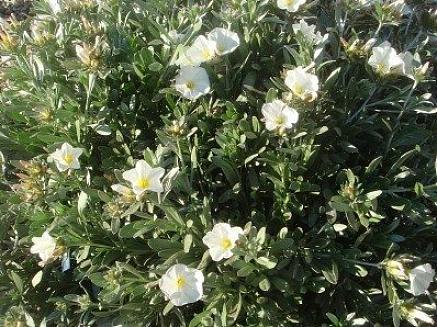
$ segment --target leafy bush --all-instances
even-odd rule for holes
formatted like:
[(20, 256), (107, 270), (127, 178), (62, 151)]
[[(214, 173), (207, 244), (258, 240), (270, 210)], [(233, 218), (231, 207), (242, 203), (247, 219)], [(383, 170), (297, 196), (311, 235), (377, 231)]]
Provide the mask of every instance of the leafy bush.
[(0, 313), (4, 326), (112, 326), (376, 326), (433, 324), (436, 296), (433, 267), (436, 263), (437, 163), (436, 91), (434, 69), (437, 47), (435, 0), (400, 1), (330, 0), (307, 1), (229, 0), (218, 1), (132, 0), (36, 0), (30, 18), (3, 24), (1, 35), (1, 82), (0, 286)]

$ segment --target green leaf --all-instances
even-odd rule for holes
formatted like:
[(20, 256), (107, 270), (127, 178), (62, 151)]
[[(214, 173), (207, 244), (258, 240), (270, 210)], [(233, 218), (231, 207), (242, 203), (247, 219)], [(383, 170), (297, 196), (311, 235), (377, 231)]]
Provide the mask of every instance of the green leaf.
[(372, 160), (367, 168), (366, 167), (365, 174), (368, 175), (369, 175), (374, 172), (381, 163), (383, 158), (384, 157), (380, 156)]
[(266, 292), (269, 291), (271, 285), (270, 284), (269, 280), (265, 277), (259, 282), (259, 287), (261, 290)]
[(162, 239), (149, 239), (147, 242), (149, 247), (156, 251), (171, 249), (179, 250), (183, 249), (183, 247), (179, 242), (175, 242), (170, 240)]
[(43, 270), (41, 270), (37, 272), (32, 279), (32, 281), (31, 282), (33, 287), (35, 287), (41, 282), (43, 275)]
[(79, 195), (77, 207), (78, 209), (79, 216), (83, 218), (84, 216), (85, 211), (88, 204), (88, 195), (86, 192), (82, 191), (81, 191), (80, 195)]
[(370, 201), (375, 199), (379, 197), (382, 193), (382, 191), (380, 190), (376, 190), (378, 191), (373, 191), (366, 194), (365, 195), (366, 199)]
[(183, 243), (184, 251), (185, 253), (189, 253), (191, 245), (192, 245), (193, 238), (192, 234), (187, 234), (184, 238), (184, 245)]
[(244, 266), (237, 271), (237, 276), (240, 277), (246, 277), (250, 275), (256, 268), (253, 264), (247, 263)]
[(256, 262), (261, 265), (269, 269), (273, 269), (277, 264), (277, 258), (275, 257), (268, 258), (266, 257), (260, 257), (256, 259)]
[(328, 282), (332, 284), (337, 284), (338, 280), (338, 276), (339, 272), (338, 271), (338, 267), (336, 263), (332, 261), (331, 266), (329, 269), (324, 269), (323, 268), (322, 273)]
[(11, 278), (15, 285), (17, 289), (20, 293), (23, 293), (23, 282), (21, 278), (15, 271), (11, 271), (10, 274)]

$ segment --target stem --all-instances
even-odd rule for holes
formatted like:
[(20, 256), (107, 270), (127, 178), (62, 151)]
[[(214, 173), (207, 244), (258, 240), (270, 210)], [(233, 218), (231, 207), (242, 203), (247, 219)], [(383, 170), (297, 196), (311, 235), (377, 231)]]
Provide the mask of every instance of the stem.
[(373, 96), (377, 89), (377, 88), (378, 87), (374, 86), (371, 91), (368, 97), (359, 109), (349, 118), (348, 117), (347, 123), (349, 123), (355, 119), (365, 108)]
[(385, 151), (387, 154), (389, 150), (392, 143), (393, 138), (396, 132), (400, 125), (401, 119), (405, 112), (407, 108), (408, 102), (409, 102), (414, 91), (417, 85), (417, 82), (415, 81), (412, 86), (409, 92), (402, 108), (397, 118), (396, 117), (396, 122), (391, 134), (390, 134)]
[(372, 267), (380, 269), (382, 268), (380, 263), (376, 264), (374, 263), (370, 263), (357, 260), (351, 259), (347, 259), (343, 258), (343, 260), (349, 262), (361, 265)]
[(182, 167), (183, 168), (185, 168), (185, 164), (182, 153), (179, 140), (179, 137), (176, 137), (176, 141), (178, 150), (178, 155), (180, 159)]

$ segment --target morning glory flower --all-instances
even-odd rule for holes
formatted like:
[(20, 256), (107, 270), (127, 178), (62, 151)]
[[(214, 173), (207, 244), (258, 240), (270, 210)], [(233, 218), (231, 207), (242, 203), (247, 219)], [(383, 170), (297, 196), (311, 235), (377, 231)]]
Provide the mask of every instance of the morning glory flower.
[(162, 167), (153, 168), (147, 164), (145, 160), (138, 160), (134, 168), (124, 172), (122, 175), (125, 180), (131, 183), (133, 191), (138, 197), (147, 191), (157, 192), (158, 193), (163, 192), (163, 186), (161, 182), (161, 179), (166, 171)]
[(177, 77), (175, 81), (175, 87), (182, 95), (184, 97), (191, 100), (195, 100), (201, 96), (207, 94), (210, 90), (210, 83), (208, 75), (205, 69), (201, 67), (195, 67), (187, 66), (181, 68)]
[(298, 22), (300, 23), (292, 24), (293, 31), (295, 34), (302, 33), (303, 36), (306, 41), (311, 43), (316, 44), (320, 43), (323, 39), (323, 38), (320, 32), (315, 33), (316, 26), (314, 25), (310, 25), (303, 19), (302, 19)]
[(293, 95), (299, 98), (304, 101), (313, 102), (317, 97), (317, 93), (319, 89), (319, 81), (317, 76), (313, 74), (306, 72), (302, 67), (298, 67), (294, 69), (287, 71), (285, 80), (285, 84), (289, 87)]
[(186, 304), (197, 302), (203, 295), (203, 287), (204, 277), (202, 272), (198, 269), (190, 268), (183, 264), (175, 264), (166, 271), (159, 281), (159, 287), (164, 294), (170, 301), (170, 302), (176, 306), (182, 306)]
[(216, 55), (216, 42), (207, 38), (201, 35), (196, 38), (191, 46), (186, 50), (185, 55), (188, 59), (194, 66), (198, 66), (202, 63), (207, 62), (213, 59)]
[(213, 261), (218, 261), (229, 258), (233, 255), (232, 249), (236, 246), (236, 243), (240, 235), (243, 234), (243, 230), (239, 227), (233, 227), (226, 223), (219, 223), (214, 225), (213, 229), (204, 236), (202, 240), (205, 245), (209, 247), (209, 252)]
[(420, 265), (412, 269), (409, 273), (410, 288), (406, 290), (416, 296), (420, 295), (425, 293), (433, 280), (435, 275), (435, 271), (429, 263), (425, 263), (427, 264)]
[(286, 130), (292, 128), (298, 121), (299, 116), (296, 110), (287, 106), (287, 104), (280, 100), (275, 100), (269, 103), (265, 103), (262, 107), (262, 112), (266, 126), (267, 130), (272, 131), (277, 131), (281, 134)]
[(38, 265), (43, 266), (57, 258), (56, 251), (56, 241), (46, 230), (41, 237), (33, 237), (32, 240), (33, 244), (29, 251), (33, 254), (37, 254), (40, 257), (41, 261)]
[(71, 169), (80, 169), (79, 158), (83, 152), (83, 149), (79, 148), (73, 148), (69, 143), (65, 143), (58, 149), (53, 153), (49, 156), (53, 159), (58, 170), (61, 172)]
[(208, 39), (216, 43), (216, 48), (215, 50), (217, 55), (223, 55), (228, 54), (232, 52), (239, 46), (240, 42), (239, 38), (237, 34), (229, 30), (222, 28), (214, 28), (208, 35)]
[(400, 56), (399, 56), (394, 48), (392, 48), (390, 43), (386, 41), (376, 47), (372, 47), (372, 54), (368, 61), (369, 65), (380, 75), (387, 75), (392, 73), (396, 73), (396, 70), (401, 68), (404, 62)]
[(290, 12), (297, 12), (300, 6), (306, 3), (306, 0), (277, 0), (277, 4), (280, 9), (286, 10)]

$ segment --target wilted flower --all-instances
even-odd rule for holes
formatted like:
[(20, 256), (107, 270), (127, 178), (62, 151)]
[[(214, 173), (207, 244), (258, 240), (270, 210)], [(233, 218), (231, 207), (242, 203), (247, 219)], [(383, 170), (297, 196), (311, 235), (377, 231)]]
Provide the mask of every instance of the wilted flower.
[(85, 43), (76, 45), (76, 53), (81, 62), (85, 66), (89, 69), (94, 70), (99, 67), (101, 62), (102, 48), (102, 42), (100, 37), (96, 37), (95, 44), (91, 46)]
[(373, 5), (374, 5), (377, 0), (356, 0), (356, 3), (357, 1), (359, 5), (365, 8), (369, 7)]
[(406, 320), (414, 326), (418, 326), (424, 323), (432, 325), (434, 324), (434, 321), (427, 313), (423, 312), (421, 308), (411, 303), (407, 302), (397, 302), (393, 307), (393, 322), (395, 327), (400, 327), (400, 320)]
[(217, 55), (223, 55), (228, 54), (232, 52), (239, 46), (240, 42), (239, 38), (237, 34), (229, 30), (222, 28), (214, 28), (208, 35), (208, 39), (216, 43), (216, 48), (215, 50)]
[(211, 257), (213, 261), (218, 261), (229, 258), (233, 255), (232, 249), (236, 246), (236, 243), (243, 231), (240, 227), (233, 227), (226, 223), (219, 223), (214, 225), (213, 229), (204, 236), (202, 240), (204, 244), (208, 246)]
[(128, 203), (133, 201), (134, 199), (135, 201), (135, 194), (132, 189), (124, 185), (120, 184), (113, 184), (115, 185), (111, 185), (112, 190), (116, 192), (122, 196), (123, 201), (128, 202)]
[(435, 271), (428, 262), (427, 264), (420, 265), (412, 269), (409, 273), (410, 288), (406, 290), (416, 296), (420, 295), (425, 293), (433, 280), (435, 275)]
[(394, 48), (392, 48), (390, 43), (386, 41), (380, 45), (372, 48), (372, 54), (368, 61), (369, 65), (373, 67), (376, 72), (381, 75), (386, 75), (396, 73), (396, 70), (400, 68), (404, 63), (401, 57), (399, 56)]
[(300, 6), (306, 3), (306, 0), (277, 0), (277, 4), (280, 9), (282, 9), (286, 10), (290, 12), (297, 12)]
[(196, 38), (191, 46), (186, 50), (185, 55), (189, 61), (193, 66), (197, 66), (204, 62), (207, 62), (213, 59), (216, 55), (216, 42), (209, 39), (202, 35), (201, 35)]
[(168, 44), (177, 44), (181, 42), (181, 41), (185, 36), (185, 34), (178, 33), (177, 30), (171, 30), (166, 34), (161, 34), (160, 36), (165, 43)]
[(50, 108), (46, 106), (42, 107), (37, 107), (33, 109), (34, 112), (33, 117), (41, 123), (45, 123), (46, 124), (52, 122), (54, 117), (54, 111)]
[(8, 51), (12, 51), (18, 44), (17, 37), (13, 36), (6, 31), (5, 31), (0, 28), (0, 48), (4, 49)]
[(191, 303), (197, 302), (203, 295), (203, 286), (204, 278), (203, 274), (200, 270), (188, 267), (182, 264), (175, 264), (166, 271), (159, 281), (159, 286), (161, 290), (170, 301), (170, 302), (176, 306), (180, 306)]
[(33, 237), (31, 241), (35, 244), (29, 249), (32, 254), (38, 254), (41, 260), (39, 264), (40, 266), (44, 266), (49, 263), (55, 260), (58, 256), (56, 248), (56, 240), (50, 235), (48, 231), (45, 231), (41, 237)]
[(50, 8), (54, 14), (57, 14), (61, 12), (62, 11), (61, 6), (61, 0), (47, 0), (47, 2)]
[(398, 68), (397, 73), (402, 74), (414, 80), (418, 80), (422, 79), (425, 75), (428, 69), (429, 63), (421, 65), (420, 58), (416, 59), (411, 52), (407, 51), (399, 55), (403, 61), (403, 65)]
[(54, 35), (50, 33), (47, 29), (47, 26), (45, 21), (41, 20), (35, 20), (32, 24), (30, 28), (30, 34), (34, 43), (38, 45), (43, 45), (50, 39), (54, 38)]
[(287, 104), (280, 100), (274, 100), (273, 102), (267, 103), (262, 106), (262, 114), (263, 114), (267, 130), (272, 131), (278, 131), (281, 135), (285, 130), (290, 129), (297, 123), (299, 116), (298, 112), (294, 109), (287, 106)]
[(319, 89), (319, 81), (317, 76), (313, 74), (306, 72), (302, 67), (298, 67), (294, 69), (287, 71), (285, 80), (285, 84), (289, 87), (293, 94), (302, 100), (310, 102), (314, 101), (317, 97), (317, 92)]
[(390, 11), (391, 13), (400, 18), (401, 16), (406, 15), (411, 13), (411, 11), (410, 7), (406, 4), (404, 0), (389, 0), (384, 3), (383, 8)]
[(61, 172), (65, 171), (69, 169), (80, 169), (80, 164), (78, 159), (81, 155), (83, 153), (83, 149), (79, 148), (74, 148), (68, 143), (63, 143), (60, 149), (58, 149), (53, 153), (49, 156), (53, 159), (58, 170)]
[(131, 183), (133, 191), (138, 197), (147, 191), (157, 192), (158, 193), (163, 192), (163, 186), (160, 179), (164, 176), (165, 171), (162, 167), (153, 168), (148, 165), (145, 160), (138, 160), (134, 168), (124, 172), (123, 174), (123, 178)]
[(396, 280), (408, 280), (408, 273), (402, 262), (395, 260), (389, 260), (385, 262), (383, 266), (388, 276)]
[(201, 96), (208, 93), (210, 90), (210, 83), (208, 75), (205, 69), (201, 67), (195, 67), (187, 66), (181, 68), (177, 77), (175, 81), (175, 87), (182, 95), (184, 97), (191, 100), (195, 100)]
[(292, 24), (293, 32), (296, 34), (301, 33), (306, 41), (313, 44), (317, 44), (321, 42), (323, 38), (320, 32), (315, 32), (316, 26), (314, 25), (310, 25), (303, 19), (302, 19), (298, 22), (300, 23)]

